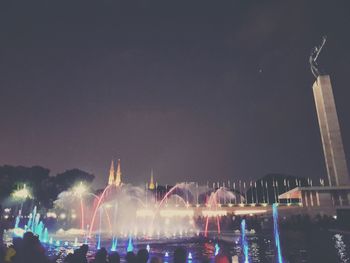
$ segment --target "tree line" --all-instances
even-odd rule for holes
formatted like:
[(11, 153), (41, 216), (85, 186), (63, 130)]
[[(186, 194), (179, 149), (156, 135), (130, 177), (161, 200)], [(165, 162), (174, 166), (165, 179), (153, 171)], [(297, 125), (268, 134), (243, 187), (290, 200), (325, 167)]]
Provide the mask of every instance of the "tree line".
[(77, 183), (82, 181), (90, 184), (94, 179), (94, 175), (79, 169), (70, 169), (50, 177), (50, 170), (40, 166), (34, 166), (30, 167), (18, 166), (4, 165), (0, 167), (0, 203), (4, 203), (7, 204), (13, 202), (12, 197), (12, 193), (17, 190), (23, 188), (24, 184), (31, 192), (34, 198), (31, 202), (38, 204), (47, 208), (51, 208), (54, 200), (56, 200), (59, 193), (65, 191)]

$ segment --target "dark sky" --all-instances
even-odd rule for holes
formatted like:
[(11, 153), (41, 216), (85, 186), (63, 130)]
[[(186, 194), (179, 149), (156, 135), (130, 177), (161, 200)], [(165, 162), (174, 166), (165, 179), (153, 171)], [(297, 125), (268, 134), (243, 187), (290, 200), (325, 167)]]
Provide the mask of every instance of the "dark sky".
[(350, 85), (348, 79), (350, 72), (350, 23), (349, 6), (343, 1), (143, 1), (45, 1), (32, 5), (10, 1), (0, 7), (0, 164), (27, 165), (40, 165), (50, 168), (53, 174), (75, 167), (94, 173), (97, 177), (96, 184), (100, 186), (106, 183), (111, 158), (121, 158), (124, 180), (138, 184), (149, 179), (150, 169), (154, 169), (156, 179), (162, 184), (196, 180), (200, 182), (223, 180), (254, 179), (273, 172), (316, 178), (326, 175), (316, 113), (311, 88), (314, 79), (309, 69), (308, 60), (311, 47), (319, 43), (323, 34), (328, 35), (328, 41), (320, 60), (331, 76), (348, 160), (350, 155)]

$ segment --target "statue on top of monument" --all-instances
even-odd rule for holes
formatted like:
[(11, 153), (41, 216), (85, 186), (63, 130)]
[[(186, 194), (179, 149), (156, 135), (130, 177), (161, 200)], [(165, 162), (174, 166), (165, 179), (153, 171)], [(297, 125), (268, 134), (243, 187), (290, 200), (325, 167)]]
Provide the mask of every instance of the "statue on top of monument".
[(324, 74), (320, 68), (317, 62), (317, 59), (326, 41), (327, 37), (323, 35), (321, 44), (319, 46), (315, 46), (311, 51), (310, 58), (309, 56), (309, 61), (312, 73), (315, 77), (316, 78), (321, 75)]

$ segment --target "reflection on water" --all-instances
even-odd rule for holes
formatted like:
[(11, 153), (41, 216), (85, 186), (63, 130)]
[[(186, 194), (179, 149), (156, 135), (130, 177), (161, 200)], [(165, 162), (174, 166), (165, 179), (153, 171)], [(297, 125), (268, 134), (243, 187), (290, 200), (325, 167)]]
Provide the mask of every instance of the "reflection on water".
[(251, 252), (250, 257), (251, 258), (253, 262), (259, 262), (260, 256), (259, 250), (260, 250), (258, 242), (259, 242), (259, 241), (257, 237), (252, 237), (251, 242), (249, 245), (250, 249), (248, 250)]
[(340, 262), (345, 262), (343, 263), (350, 262), (349, 256), (345, 242), (343, 240), (343, 235), (339, 234), (335, 234), (334, 236), (335, 244), (335, 249), (336, 249), (340, 259)]

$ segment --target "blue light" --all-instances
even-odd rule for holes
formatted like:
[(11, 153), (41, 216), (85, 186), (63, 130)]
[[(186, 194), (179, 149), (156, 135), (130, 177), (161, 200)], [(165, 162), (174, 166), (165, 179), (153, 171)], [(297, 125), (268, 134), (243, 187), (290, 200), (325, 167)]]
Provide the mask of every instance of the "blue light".
[(101, 236), (99, 232), (97, 239), (97, 249), (101, 249)]
[(280, 244), (279, 232), (278, 223), (278, 208), (277, 204), (273, 204), (273, 214), (274, 230), (274, 234), (276, 250), (277, 250), (278, 263), (283, 263), (282, 254)]
[(116, 251), (117, 249), (117, 239), (118, 238), (114, 237), (112, 239), (112, 244), (111, 251)]
[(41, 240), (45, 243), (47, 243), (48, 239), (48, 229), (45, 227), (43, 236), (43, 240)]
[(130, 235), (127, 248), (127, 252), (133, 252), (134, 248), (132, 243), (132, 239)]
[(249, 263), (249, 262), (248, 245), (246, 237), (246, 222), (244, 218), (241, 222), (241, 239), (244, 257), (244, 263)]
[(216, 242), (215, 246), (215, 250), (214, 254), (215, 256), (219, 254), (220, 248), (218, 244)]

